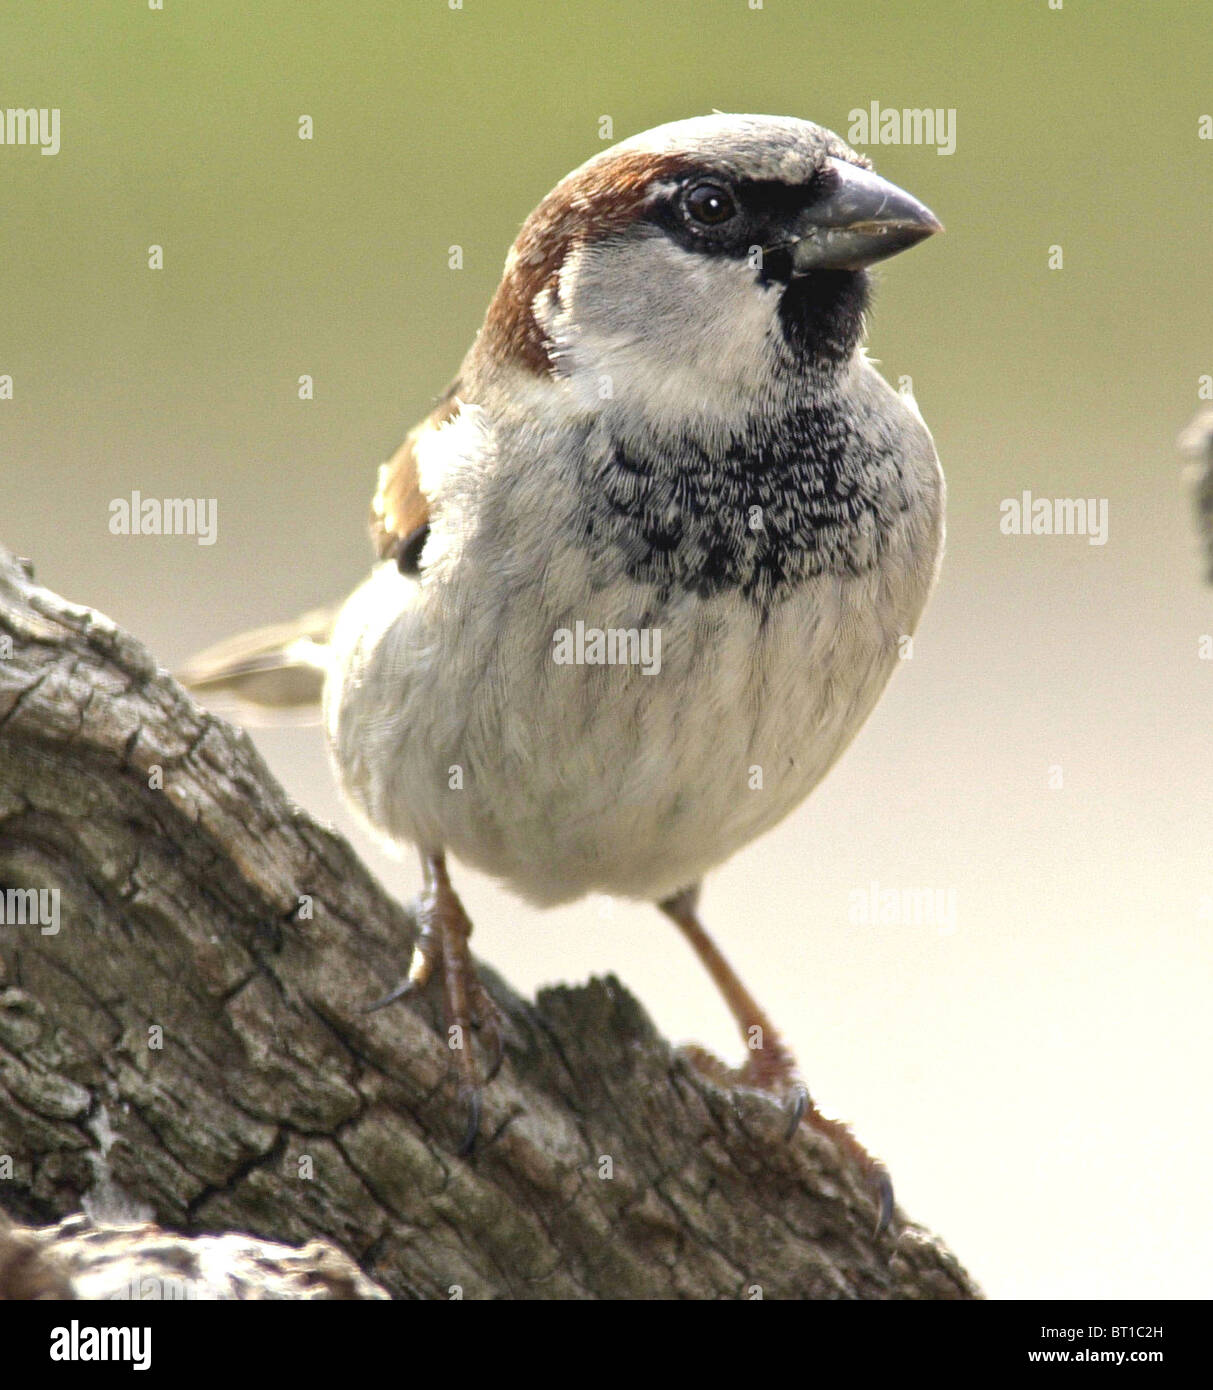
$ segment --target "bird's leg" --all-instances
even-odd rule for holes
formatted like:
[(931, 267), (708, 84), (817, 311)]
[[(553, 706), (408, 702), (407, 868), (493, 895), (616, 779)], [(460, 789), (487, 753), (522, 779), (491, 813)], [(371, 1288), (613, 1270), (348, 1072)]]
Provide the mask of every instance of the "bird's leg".
[(503, 1052), (500, 1012), (478, 978), (468, 945), (472, 925), (450, 881), (442, 852), (422, 852), (425, 886), (415, 907), (418, 933), (407, 979), (367, 1009), (376, 1010), (425, 986), (437, 965), (441, 962), (447, 1045), (454, 1054), (459, 1083), (459, 1096), (468, 1113), (468, 1125), (458, 1152), (464, 1156), (473, 1150), (479, 1129), (481, 1109), (481, 1081), (471, 1046), (470, 1034), (473, 1021), (486, 1033), (492, 1060), (484, 1082), (492, 1081), (501, 1064)]
[(677, 924), (714, 980), (739, 1027), (750, 1054), (742, 1075), (744, 1082), (783, 1097), (790, 1118), (786, 1136), (790, 1139), (802, 1121), (828, 1138), (857, 1165), (874, 1194), (878, 1205), (877, 1233), (883, 1232), (893, 1217), (893, 1193), (889, 1172), (880, 1162), (872, 1158), (845, 1125), (822, 1115), (813, 1103), (792, 1052), (700, 922), (697, 909), (699, 889), (697, 885), (660, 904), (661, 910)]
[(431, 904), (426, 901), (428, 890), (419, 897), (414, 909), (417, 931), (409, 971), (405, 978), (388, 993), (365, 1007), (365, 1013), (375, 1012), (412, 993), (423, 989), (430, 979), (441, 952), (441, 942)]

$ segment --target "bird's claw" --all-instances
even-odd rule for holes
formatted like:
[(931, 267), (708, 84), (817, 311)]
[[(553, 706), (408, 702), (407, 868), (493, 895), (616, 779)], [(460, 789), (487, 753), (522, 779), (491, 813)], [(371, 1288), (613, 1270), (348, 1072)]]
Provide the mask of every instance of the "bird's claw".
[(845, 1125), (827, 1119), (817, 1111), (803, 1082), (795, 1080), (783, 1100), (783, 1107), (790, 1117), (784, 1140), (790, 1141), (806, 1116), (810, 1128), (829, 1137), (835, 1145), (850, 1156), (864, 1177), (868, 1190), (878, 1208), (874, 1234), (878, 1238), (890, 1227), (894, 1211), (894, 1192), (890, 1175), (884, 1165), (871, 1157)]
[(810, 1105), (810, 1098), (808, 1090), (803, 1083), (797, 1083), (790, 1092), (783, 1103), (789, 1117), (785, 1135), (785, 1141), (791, 1141), (798, 1129)]
[(460, 1099), (467, 1107), (469, 1116), (466, 1131), (457, 1151), (458, 1157), (469, 1157), (474, 1150), (480, 1128), (482, 1107), (480, 1086), (473, 1086), (460, 1089)]
[(382, 1009), (413, 992), (416, 986), (416, 981), (410, 977), (406, 977), (403, 981), (382, 997), (363, 1007), (363, 1012), (369, 1014)]

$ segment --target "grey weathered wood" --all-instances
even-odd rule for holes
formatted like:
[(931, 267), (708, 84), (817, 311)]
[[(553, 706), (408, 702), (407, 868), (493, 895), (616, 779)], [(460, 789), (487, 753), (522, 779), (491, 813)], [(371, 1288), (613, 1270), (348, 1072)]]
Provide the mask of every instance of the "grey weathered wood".
[(0, 1211), (0, 1301), (120, 1300), (124, 1301), (259, 1300), (386, 1300), (390, 1295), (366, 1277), (349, 1258), (326, 1241), (314, 1240), (297, 1249), (236, 1234), (188, 1236), (163, 1230), (154, 1224), (104, 1226), (83, 1215), (71, 1216), (50, 1227), (35, 1229), (11, 1225)]
[(489, 970), (484, 978), (507, 1018), (507, 1064), (486, 1093), (482, 1144), (470, 1160), (454, 1156), (461, 1126), (433, 996), (369, 1015), (361, 1007), (399, 977), (412, 939), (410, 914), (384, 893), (344, 841), (287, 799), (244, 733), (201, 710), (139, 644), (103, 617), (36, 587), (26, 569), (0, 548), (0, 890), (57, 889), (60, 931), (9, 922), (0, 928), (0, 1207), (29, 1224), (49, 1223), (83, 1208), (97, 1221), (151, 1220), (180, 1233), (236, 1231), (295, 1246), (319, 1237), (335, 1244), (394, 1296), (605, 1297), (962, 1298), (980, 1296), (953, 1256), (925, 1232), (905, 1224), (896, 1239), (873, 1237), (873, 1203), (827, 1142), (807, 1132), (782, 1143), (783, 1115), (766, 1096), (712, 1084), (661, 1038), (635, 999), (612, 977), (522, 1000)]

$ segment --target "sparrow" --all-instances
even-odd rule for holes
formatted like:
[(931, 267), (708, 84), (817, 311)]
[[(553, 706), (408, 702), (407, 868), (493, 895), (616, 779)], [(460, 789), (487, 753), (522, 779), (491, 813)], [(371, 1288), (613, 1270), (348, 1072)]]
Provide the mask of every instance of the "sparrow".
[(876, 704), (937, 578), (944, 537), (944, 481), (932, 439), (911, 397), (889, 387), (862, 349), (873, 265), (942, 230), (933, 214), (829, 130), (800, 118), (719, 113), (662, 125), (597, 154), (557, 184), (522, 225), (479, 333), (449, 389), (380, 471), (371, 514), (377, 564), (344, 605), (207, 651), (182, 674), (197, 690), (290, 706), (321, 696), (330, 757), (345, 797), (376, 836), (418, 848), (424, 875), (411, 968), (378, 1008), (442, 976), (448, 1028), (481, 1027), (489, 1065), (464, 1046), (453, 1051), (468, 1122), (461, 1152), (475, 1144), (482, 1086), (501, 1063), (501, 1023), (468, 952), (471, 924), (450, 881), (448, 855), (487, 873), (539, 906), (596, 893), (652, 902), (682, 931), (721, 991), (749, 1047), (741, 1082), (777, 1094), (786, 1106), (789, 1135), (803, 1122), (840, 1145), (872, 1187), (881, 1230), (892, 1217), (892, 1182), (846, 1127), (817, 1111), (786, 1043), (705, 930), (696, 905), (703, 876), (798, 807), (840, 756)]

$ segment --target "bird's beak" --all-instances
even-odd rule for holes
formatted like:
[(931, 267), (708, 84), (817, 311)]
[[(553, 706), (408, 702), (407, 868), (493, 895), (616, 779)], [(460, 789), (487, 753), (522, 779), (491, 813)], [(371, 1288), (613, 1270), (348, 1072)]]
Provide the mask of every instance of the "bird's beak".
[(795, 230), (796, 240), (792, 248), (793, 273), (798, 275), (818, 270), (858, 270), (906, 249), (944, 228), (931, 211), (908, 193), (870, 171), (833, 157), (825, 161), (834, 176), (825, 195), (805, 210)]

